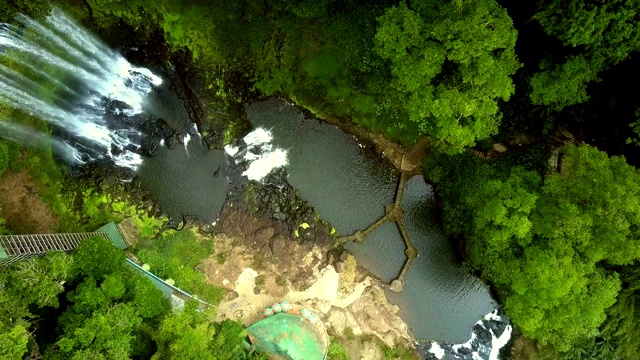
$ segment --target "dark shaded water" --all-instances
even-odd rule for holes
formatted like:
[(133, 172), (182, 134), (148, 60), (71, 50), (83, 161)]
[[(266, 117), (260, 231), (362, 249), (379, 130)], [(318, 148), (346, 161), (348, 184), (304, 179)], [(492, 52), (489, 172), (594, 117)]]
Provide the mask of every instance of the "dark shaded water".
[[(367, 158), (353, 137), (330, 125), (305, 118), (296, 108), (282, 101), (271, 100), (249, 106), (248, 115), (254, 127), (264, 127), (272, 132), (274, 145), (288, 150), (288, 163), (289, 182), (300, 191), (301, 196), (319, 211), (322, 218), (328, 221), (342, 234), (350, 234), (369, 225), (384, 214), (384, 205), (392, 202), (395, 194), (397, 179), (394, 169), (377, 158)], [(401, 314), (416, 339), (428, 339), (457, 343), (469, 340), (472, 327), (482, 316), (490, 312), (496, 305), (485, 286), (476, 278), (463, 271), (448, 240), (443, 234), (434, 215), (434, 202), (431, 187), (420, 177), (414, 177), (408, 182), (402, 204), (405, 211), (405, 221), (411, 238), (420, 253), (407, 276), (404, 292), (397, 294), (387, 291), (388, 298), (402, 307)], [(353, 253), (361, 265), (386, 282), (397, 276), (405, 260), (403, 241), (394, 223), (387, 223), (378, 229), (362, 244), (347, 244), (346, 248)]]
[(161, 205), (161, 209), (175, 221), (179, 221), (186, 217), (193, 217), (208, 223), (215, 222), (226, 199), (228, 188), (228, 183), (225, 175), (226, 163), (224, 152), (220, 150), (209, 150), (198, 135), (188, 136), (195, 128), (189, 118), (183, 103), (169, 87), (168, 80), (158, 92), (153, 92), (147, 101), (153, 116), (164, 120), (168, 126), (187, 139), (183, 143), (179, 143), (172, 149), (159, 144), (153, 155), (144, 159), (136, 174), (140, 179), (143, 187), (148, 190)]
[(159, 146), (153, 157), (145, 159), (139, 168), (137, 174), (140, 178), (144, 187), (150, 191), (153, 196), (161, 205), (162, 210), (173, 219), (180, 221), (183, 216), (195, 217), (207, 223), (215, 222), (226, 198), (228, 185), (225, 175), (226, 162), (224, 153), (220, 150), (209, 150), (202, 142), (200, 138), (196, 136), (189, 141), (186, 147), (180, 143), (173, 149), (169, 149), (165, 146)]
[(444, 237), (435, 209), (436, 205), (431, 186), (425, 183), (422, 176), (415, 176), (407, 182), (402, 203), (405, 214), (403, 220), (410, 238), (420, 255), (413, 263), (407, 275), (404, 291), (400, 294), (387, 291), (388, 299), (400, 306), (400, 316), (404, 319), (412, 318), (418, 314), (421, 320), (430, 324), (424, 328), (426, 338), (455, 343), (463, 342), (469, 339), (471, 327), (483, 316), (499, 305), (490, 297), (487, 287), (479, 279), (463, 269), (448, 238)]
[[(297, 109), (283, 101), (272, 100), (248, 106), (248, 115), (254, 127), (262, 127), (271, 131), (274, 146), (288, 151), (288, 182), (300, 191), (300, 195), (342, 234), (350, 234), (359, 229), (363, 229), (384, 215), (384, 205), (393, 202), (398, 180), (396, 171), (376, 155), (372, 157), (366, 154), (353, 137), (332, 126), (313, 119), (305, 119)], [(469, 340), (472, 325), (496, 306), (487, 289), (479, 280), (463, 270), (448, 239), (444, 236), (435, 213), (435, 204), (431, 188), (420, 175), (408, 180), (402, 203), (405, 213), (404, 221), (409, 235), (420, 254), (407, 275), (404, 291), (397, 294), (387, 290), (387, 297), (402, 308), (400, 314), (410, 328), (410, 332), (415, 338), (459, 343)], [(209, 150), (198, 136), (192, 136), (186, 147), (179, 143), (173, 150), (160, 145), (152, 157), (145, 159), (137, 173), (143, 184), (160, 203), (163, 211), (176, 220), (186, 216), (196, 217), (208, 223), (215, 221), (226, 198), (228, 187), (225, 171), (225, 154), (219, 150)], [(348, 243), (345, 247), (355, 255), (360, 264), (387, 283), (396, 278), (406, 259), (404, 253), (405, 247), (395, 223), (387, 222), (371, 234), (363, 244)], [(165, 92), (169, 100), (154, 99), (166, 105), (164, 111), (153, 115), (166, 118), (180, 133), (189, 127), (186, 113), (179, 102), (170, 101), (171, 93)]]

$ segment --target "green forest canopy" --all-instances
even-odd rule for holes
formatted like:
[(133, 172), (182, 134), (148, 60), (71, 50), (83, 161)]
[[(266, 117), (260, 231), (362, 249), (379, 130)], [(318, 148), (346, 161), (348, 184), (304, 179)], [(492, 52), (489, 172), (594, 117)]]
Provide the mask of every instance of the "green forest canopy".
[[(617, 267), (634, 265), (640, 255), (640, 174), (637, 169), (627, 164), (623, 157), (610, 157), (590, 146), (564, 146), (561, 171), (542, 177), (537, 171), (521, 166), (505, 166), (505, 160), (497, 163), (480, 162), (472, 156), (464, 155), (432, 162), (428, 171), (444, 199), (443, 217), (445, 225), (452, 234), (464, 237), (469, 248), (469, 263), (497, 287), (508, 313), (526, 336), (553, 345), (557, 350), (566, 351), (583, 340), (600, 335), (599, 328), (605, 322), (607, 309), (615, 303), (622, 285)], [(621, 347), (621, 352), (630, 351)]]
[(242, 346), (246, 333), (241, 324), (228, 320), (221, 323), (212, 322), (212, 313), (196, 311), (195, 302), (189, 302), (182, 312), (170, 312), (168, 302), (150, 280), (126, 265), (124, 254), (108, 241), (95, 236), (84, 241), (71, 255), (57, 252), (49, 253), (43, 259), (35, 258), (14, 264), (0, 273), (0, 338), (0, 359), (21, 359), (26, 353), (39, 354), (50, 359), (118, 359), (141, 358), (164, 359), (237, 359), (248, 358)]
[[(637, 163), (637, 148), (620, 145), (628, 138), (636, 138), (632, 127), (640, 101), (623, 86), (638, 79), (635, 54), (640, 46), (638, 1), (547, 0), (514, 2), (485, 0), (380, 1), (346, 0), (168, 1), (88, 0), (84, 8), (66, 0), (55, 1), (102, 35), (132, 31), (136, 43), (144, 43), (160, 32), (173, 54), (186, 57), (205, 85), (202, 99), (214, 98), (233, 105), (257, 94), (282, 94), (325, 118), (348, 119), (407, 145), (427, 133), (437, 146), (426, 167), (442, 199), (445, 229), (466, 241), (470, 265), (495, 286), (515, 324), (529, 337), (554, 346), (567, 359), (585, 349), (585, 339), (596, 339), (598, 355), (609, 349), (622, 359), (638, 350), (638, 336), (626, 335), (636, 319), (637, 281), (634, 271), (638, 256), (638, 171), (626, 162)], [(561, 126), (583, 133), (603, 152), (586, 145), (564, 147), (561, 172), (550, 173), (545, 164), (550, 146), (534, 147), (520, 154), (486, 162), (462, 152), (468, 147), (507, 141), (512, 134), (523, 131), (549, 145), (548, 136)], [(9, 22), (18, 11), (41, 18), (50, 8), (47, 1), (13, 1), (0, 4), (0, 20)], [(0, 175), (13, 164), (0, 141)], [(6, 328), (13, 343), (22, 344), (24, 331), (15, 326)], [(148, 253), (149, 260), (159, 259), (158, 253)], [(83, 350), (75, 342), (67, 349)], [(156, 252), (169, 251), (158, 246)]]

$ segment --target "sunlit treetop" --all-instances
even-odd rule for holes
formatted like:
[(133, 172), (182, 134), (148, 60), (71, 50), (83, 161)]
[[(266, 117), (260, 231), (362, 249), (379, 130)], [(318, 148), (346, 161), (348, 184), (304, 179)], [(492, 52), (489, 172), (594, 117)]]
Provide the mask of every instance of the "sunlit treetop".
[(410, 7), (403, 3), (388, 9), (378, 20), (379, 24), (376, 35), (376, 52), (389, 63), (393, 77), (392, 85), (410, 120), (418, 123), (421, 131), (430, 135), (447, 152), (456, 153), (484, 138), (496, 133), (500, 118), (497, 100), (507, 100), (515, 92), (511, 77), (521, 65), (517, 60), (514, 50), (517, 34), (512, 22), (505, 10), (492, 0), (476, 0), (472, 1), (442, 2), (412, 1)]
[(640, 21), (640, 2), (633, 0), (618, 0), (596, 1), (572, 0), (542, 0), (539, 5), (540, 11), (536, 14), (536, 18), (547, 33), (558, 38), (567, 46), (582, 46), (593, 56), (606, 58), (614, 64), (623, 60), (632, 52), (640, 49), (640, 29), (638, 25)]
[(590, 82), (599, 81), (598, 73), (624, 60), (632, 53), (640, 49), (640, 2), (631, 0), (586, 1), (582, 0), (542, 0), (539, 4), (539, 11), (535, 17), (546, 32), (562, 41), (564, 45), (576, 48), (581, 52), (566, 58), (563, 63), (554, 63), (545, 59), (540, 66), (542, 71), (534, 75), (531, 80), (532, 91), (530, 96), (533, 103), (551, 106), (556, 110), (588, 101), (587, 86)]

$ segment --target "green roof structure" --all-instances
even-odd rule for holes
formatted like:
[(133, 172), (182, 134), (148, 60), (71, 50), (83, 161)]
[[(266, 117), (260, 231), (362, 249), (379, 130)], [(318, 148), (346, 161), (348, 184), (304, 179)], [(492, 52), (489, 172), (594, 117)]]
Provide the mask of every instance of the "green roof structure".
[(98, 233), (107, 233), (110, 239), (115, 247), (121, 250), (125, 250), (129, 245), (124, 238), (122, 233), (114, 222), (110, 222), (105, 225), (94, 231)]
[[(324, 326), (311, 311), (298, 305), (288, 305), (288, 310), (271, 314), (271, 310), (261, 319), (248, 328), (249, 338), (256, 351), (274, 360), (325, 360), (328, 348), (329, 340)], [(280, 305), (276, 304), (274, 308)]]

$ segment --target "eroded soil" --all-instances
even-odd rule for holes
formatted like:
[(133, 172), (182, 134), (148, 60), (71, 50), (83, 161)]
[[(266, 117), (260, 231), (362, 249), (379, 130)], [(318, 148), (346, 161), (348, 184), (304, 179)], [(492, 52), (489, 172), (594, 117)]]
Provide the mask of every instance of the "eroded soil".
[(50, 233), (57, 231), (60, 225), (60, 220), (56, 217), (48, 206), (43, 202), (38, 193), (40, 189), (34, 180), (25, 172), (18, 173), (7, 173), (0, 180), (0, 207), (1, 211), (0, 216), (6, 220), (7, 227), (17, 234)]

